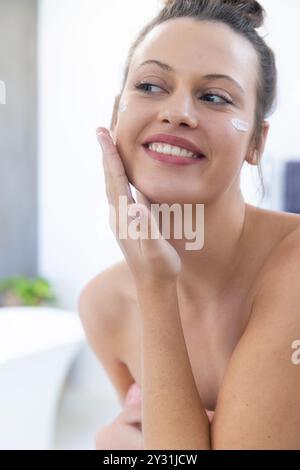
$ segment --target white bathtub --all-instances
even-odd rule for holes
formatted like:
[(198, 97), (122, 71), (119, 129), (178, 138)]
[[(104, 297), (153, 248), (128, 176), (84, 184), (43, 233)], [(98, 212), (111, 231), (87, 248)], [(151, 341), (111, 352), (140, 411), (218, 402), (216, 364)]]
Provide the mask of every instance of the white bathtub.
[(84, 341), (84, 335), (77, 313), (46, 307), (8, 307), (0, 309), (0, 449), (52, 449), (57, 408), (61, 390), (70, 367)]

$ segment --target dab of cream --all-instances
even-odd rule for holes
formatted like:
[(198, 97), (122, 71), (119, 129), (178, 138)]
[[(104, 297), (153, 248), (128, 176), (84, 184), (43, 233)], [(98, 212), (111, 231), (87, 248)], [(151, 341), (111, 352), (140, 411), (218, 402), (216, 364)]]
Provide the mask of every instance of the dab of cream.
[(125, 112), (126, 108), (127, 110), (128, 103), (126, 102), (121, 102), (119, 107), (119, 111), (120, 113)]
[(239, 131), (243, 132), (247, 132), (249, 129), (249, 124), (247, 122), (237, 118), (231, 120), (233, 127)]

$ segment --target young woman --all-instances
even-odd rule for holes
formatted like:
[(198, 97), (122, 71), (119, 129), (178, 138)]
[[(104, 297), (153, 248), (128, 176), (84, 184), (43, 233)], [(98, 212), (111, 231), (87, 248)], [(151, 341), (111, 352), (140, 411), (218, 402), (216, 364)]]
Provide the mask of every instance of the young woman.
[[(185, 204), (192, 204), (193, 228), (197, 222), (197, 204), (204, 204), (204, 246), (197, 250), (186, 250), (187, 237), (175, 238), (173, 229), (169, 238), (128, 239), (119, 237), (120, 222), (111, 226), (126, 260), (111, 267), (89, 282), (81, 294), (79, 309), (88, 340), (104, 366), (125, 408), (115, 421), (101, 429), (97, 435), (97, 449), (300, 449), (300, 364), (291, 358), (300, 336), (300, 215), (269, 211), (245, 203), (240, 190), (240, 173), (245, 162), (259, 167), (269, 130), (267, 118), (273, 110), (276, 98), (277, 74), (274, 55), (255, 29), (263, 24), (264, 11), (258, 2), (238, 0), (169, 0), (157, 17), (144, 28), (130, 50), (121, 92), (116, 101), (111, 126), (112, 140), (107, 129), (100, 127), (108, 202), (118, 217), (122, 195), (131, 208), (140, 209), (140, 225), (161, 227), (161, 222), (152, 214), (152, 204), (178, 204), (184, 212)], [(128, 389), (137, 392), (131, 404), (124, 401)], [(130, 194), (128, 181), (136, 188), (137, 202)]]

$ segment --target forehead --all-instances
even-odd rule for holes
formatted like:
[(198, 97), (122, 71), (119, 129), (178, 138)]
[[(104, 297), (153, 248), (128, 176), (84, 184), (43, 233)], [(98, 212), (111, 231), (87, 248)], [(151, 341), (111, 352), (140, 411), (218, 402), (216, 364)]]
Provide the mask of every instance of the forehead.
[[(256, 51), (248, 40), (235, 32), (228, 26), (219, 22), (201, 21), (190, 18), (176, 18), (162, 23), (149, 32), (140, 45), (136, 49), (131, 62), (129, 73), (133, 73), (142, 62), (148, 59), (156, 59), (167, 63), (182, 75), (196, 76), (212, 73), (221, 73), (230, 75), (241, 83), (246, 89), (252, 88), (257, 79), (258, 61)], [(152, 68), (149, 64), (148, 69)]]

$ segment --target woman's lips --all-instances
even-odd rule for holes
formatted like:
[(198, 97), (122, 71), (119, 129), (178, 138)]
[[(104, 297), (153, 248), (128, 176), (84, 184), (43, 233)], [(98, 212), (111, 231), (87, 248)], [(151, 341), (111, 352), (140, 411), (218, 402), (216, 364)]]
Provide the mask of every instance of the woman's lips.
[(196, 159), (192, 158), (175, 156), (171, 156), (164, 154), (163, 154), (150, 150), (147, 145), (143, 145), (144, 150), (145, 150), (148, 155), (149, 156), (154, 159), (162, 162), (165, 163), (184, 166), (189, 165), (201, 164), (202, 163), (206, 160), (206, 156), (200, 156)]

